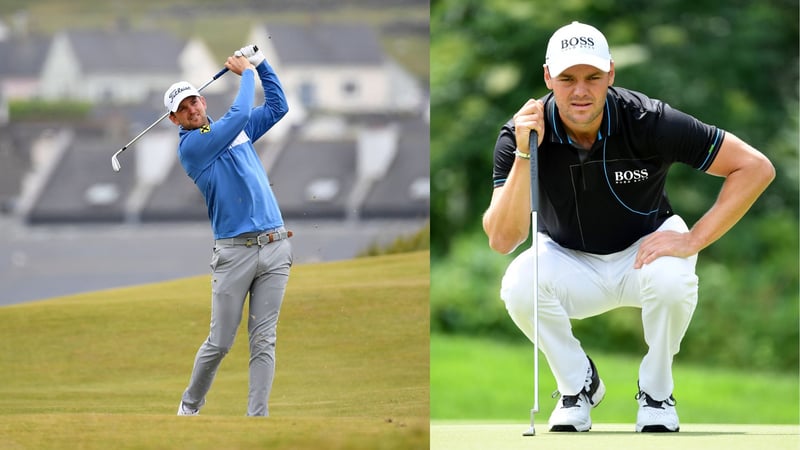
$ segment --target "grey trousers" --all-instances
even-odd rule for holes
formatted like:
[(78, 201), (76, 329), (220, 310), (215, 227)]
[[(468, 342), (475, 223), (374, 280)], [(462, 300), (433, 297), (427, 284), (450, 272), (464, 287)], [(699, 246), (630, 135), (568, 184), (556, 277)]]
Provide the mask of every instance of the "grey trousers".
[(221, 361), (231, 348), (242, 317), (245, 299), (249, 292), (249, 308), (248, 327), (250, 356), (249, 365), (249, 390), (247, 416), (269, 416), (268, 401), (274, 377), (275, 363), (276, 328), (292, 262), (292, 248), (288, 238), (262, 246), (227, 245), (215, 244), (211, 263), (212, 273), (212, 304), (210, 330), (208, 337), (200, 347), (196, 355), (189, 385), (183, 393), (182, 400), (185, 405), (198, 409), (202, 407)]

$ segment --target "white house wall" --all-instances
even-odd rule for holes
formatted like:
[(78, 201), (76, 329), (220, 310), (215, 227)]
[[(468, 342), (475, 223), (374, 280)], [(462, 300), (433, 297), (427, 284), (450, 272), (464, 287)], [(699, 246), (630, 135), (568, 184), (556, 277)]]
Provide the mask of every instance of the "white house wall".
[[(307, 83), (313, 85), (316, 103), (310, 106), (316, 109), (330, 110), (344, 112), (358, 112), (381, 111), (387, 110), (390, 105), (389, 85), (385, 70), (380, 67), (302, 67), (294, 66), (290, 68), (284, 68), (283, 74), (278, 74), (286, 90), (292, 92), (296, 98), (301, 98), (302, 86)], [(353, 93), (346, 92), (344, 86), (351, 82), (357, 85), (357, 91)]]
[(65, 98), (77, 98), (74, 92), (76, 87), (79, 83), (80, 73), (80, 69), (77, 65), (77, 58), (69, 42), (64, 33), (59, 33), (54, 37), (53, 42), (46, 56), (42, 71), (41, 80), (41, 94), (42, 98), (50, 100)]
[(185, 72), (181, 74), (177, 69), (173, 72), (134, 74), (120, 72), (111, 67), (100, 73), (84, 73), (79, 66), (78, 59), (69, 40), (63, 32), (54, 37), (42, 69), (41, 86), (41, 96), (47, 100), (69, 99), (96, 102), (108, 101), (126, 103), (143, 102), (153, 93), (163, 94), (169, 85), (184, 77), (190, 78), (199, 86), (222, 68), (214, 66), (209, 52), (202, 43), (195, 43), (185, 48), (180, 58)]
[(34, 98), (40, 96), (40, 84), (38, 79), (20, 78), (7, 78), (2, 81), (2, 97), (8, 100), (24, 100)]
[(97, 102), (107, 102), (130, 103), (143, 101), (152, 93), (163, 93), (171, 83), (175, 82), (175, 76), (171, 74), (154, 74), (146, 76), (127, 76), (120, 74), (99, 74), (87, 77), (78, 94), (80, 98)]
[(259, 47), (270, 65), (277, 70), (281, 63), (271, 39), (266, 31), (265, 26), (261, 25), (252, 26), (251, 28), (245, 45), (253, 44)]
[[(187, 80), (198, 88), (204, 84), (214, 75), (221, 70), (224, 65), (224, 60), (220, 61), (216, 60), (204, 42), (198, 39), (194, 38), (189, 41), (179, 57), (179, 63), (182, 73), (182, 79)], [(211, 84), (204, 90), (204, 94), (216, 94), (225, 92), (228, 87), (232, 85), (233, 77), (228, 76), (217, 80)], [(162, 90), (164, 90), (172, 83), (179, 80), (174, 80), (164, 86)]]

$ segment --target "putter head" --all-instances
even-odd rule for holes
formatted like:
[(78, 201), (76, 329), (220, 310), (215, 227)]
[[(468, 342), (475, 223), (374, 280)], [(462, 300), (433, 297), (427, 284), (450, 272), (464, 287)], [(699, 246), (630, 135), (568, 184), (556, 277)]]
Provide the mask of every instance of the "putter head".
[(121, 167), (121, 166), (118, 159), (116, 153), (115, 155), (113, 155), (111, 160), (112, 166), (112, 170), (113, 168), (114, 172), (119, 172)]
[(538, 406), (537, 408), (533, 408), (530, 413), (530, 426), (528, 430), (523, 433), (523, 436), (527, 437), (531, 436), (535, 436), (535, 424), (534, 417), (535, 413), (538, 413)]

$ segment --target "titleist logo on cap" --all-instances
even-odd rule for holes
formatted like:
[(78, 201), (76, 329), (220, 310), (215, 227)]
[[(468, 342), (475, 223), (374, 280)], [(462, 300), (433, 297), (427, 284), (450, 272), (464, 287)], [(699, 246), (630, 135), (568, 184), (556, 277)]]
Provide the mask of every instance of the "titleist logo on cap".
[(192, 88), (188, 86), (183, 86), (185, 87), (179, 87), (170, 92), (169, 97), (170, 101), (174, 101), (174, 98), (180, 93), (184, 91), (189, 90)]

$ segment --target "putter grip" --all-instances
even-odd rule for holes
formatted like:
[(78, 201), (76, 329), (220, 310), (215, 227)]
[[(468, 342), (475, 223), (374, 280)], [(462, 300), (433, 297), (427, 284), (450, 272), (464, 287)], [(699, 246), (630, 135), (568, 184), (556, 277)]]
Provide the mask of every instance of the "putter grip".
[(530, 188), (531, 192), (531, 211), (538, 211), (539, 207), (539, 181), (538, 158), (538, 134), (535, 130), (531, 130), (529, 137), (530, 167), (530, 178), (531, 184)]

